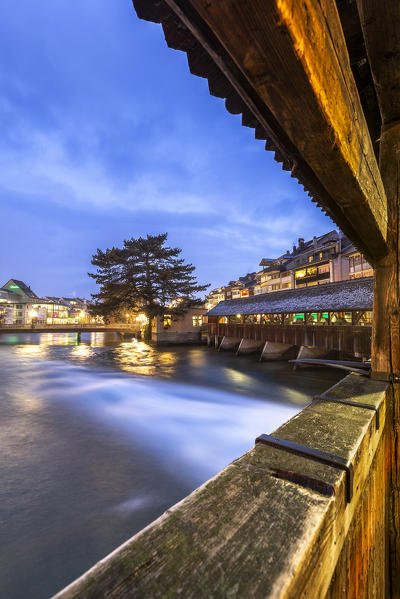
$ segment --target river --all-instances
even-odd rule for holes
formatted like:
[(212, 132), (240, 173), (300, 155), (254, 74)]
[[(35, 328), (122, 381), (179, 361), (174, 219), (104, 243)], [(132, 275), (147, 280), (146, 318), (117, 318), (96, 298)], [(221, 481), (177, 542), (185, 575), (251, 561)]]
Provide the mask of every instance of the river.
[(304, 369), (295, 373), (287, 363), (259, 363), (255, 356), (239, 357), (203, 347), (180, 347), (157, 349), (135, 340), (120, 342), (115, 334), (83, 334), (80, 345), (74, 333), (32, 334), (0, 335), (1, 418), (0, 423), (0, 598), (5, 599), (46, 599), (78, 576), (96, 562), (253, 445), (257, 434), (271, 432), (307, 404), (313, 395), (325, 390), (343, 375), (334, 371)]

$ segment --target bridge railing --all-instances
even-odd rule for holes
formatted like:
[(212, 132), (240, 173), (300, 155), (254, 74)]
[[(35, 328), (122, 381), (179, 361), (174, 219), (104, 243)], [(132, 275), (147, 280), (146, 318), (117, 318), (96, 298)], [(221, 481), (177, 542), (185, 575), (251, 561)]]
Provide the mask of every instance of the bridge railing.
[(30, 324), (21, 325), (17, 324), (0, 324), (0, 329), (18, 329), (30, 331), (34, 330), (36, 328), (40, 329), (44, 329), (71, 328), (71, 330), (79, 328), (80, 329), (85, 329), (85, 328), (93, 330), (97, 328), (102, 329), (126, 329), (133, 328), (132, 325), (122, 323), (114, 324), (102, 324), (96, 323), (92, 324), (86, 323), (74, 323), (58, 324), (60, 323), (51, 324), (45, 323), (47, 324), (38, 324), (34, 325)]
[[(326, 393), (327, 397), (340, 399), (343, 403), (318, 399), (273, 433), (274, 437), (291, 442), (297, 449), (294, 454), (283, 448), (259, 443), (213, 478), (97, 564), (79, 579), (57, 595), (57, 599), (137, 598), (192, 597), (254, 597), (280, 599), (314, 597), (333, 599), (339, 597), (385, 597), (388, 586), (388, 483), (390, 472), (390, 414), (385, 414), (391, 404), (387, 383), (355, 375), (350, 375)], [(309, 459), (303, 452), (311, 449), (317, 456), (324, 452), (325, 460)], [(267, 424), (260, 423), (260, 434)]]

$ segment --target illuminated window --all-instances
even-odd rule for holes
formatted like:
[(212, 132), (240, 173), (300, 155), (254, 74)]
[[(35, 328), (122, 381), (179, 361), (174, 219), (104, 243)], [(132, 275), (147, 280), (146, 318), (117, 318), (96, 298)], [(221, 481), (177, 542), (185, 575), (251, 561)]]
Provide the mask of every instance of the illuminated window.
[(170, 328), (172, 323), (171, 315), (164, 315), (163, 320), (163, 325), (165, 329)]
[(317, 267), (308, 267), (306, 273), (307, 271), (307, 276), (312, 276), (317, 274)]
[(330, 267), (329, 264), (325, 264), (318, 267), (318, 272), (319, 274), (326, 273), (330, 271)]
[(312, 262), (313, 260), (313, 256), (312, 255), (308, 257), (308, 262)]
[(203, 322), (203, 319), (201, 315), (199, 316), (193, 316), (192, 318), (192, 322), (194, 327), (198, 327), (202, 326)]
[(298, 278), (302, 278), (306, 276), (306, 269), (303, 269), (296, 271), (295, 276), (296, 280)]

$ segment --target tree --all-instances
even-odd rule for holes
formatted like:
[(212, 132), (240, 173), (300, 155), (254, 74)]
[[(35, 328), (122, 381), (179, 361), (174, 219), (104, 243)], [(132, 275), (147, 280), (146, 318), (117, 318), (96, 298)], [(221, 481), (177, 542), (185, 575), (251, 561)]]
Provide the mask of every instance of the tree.
[(165, 246), (167, 233), (161, 235), (133, 238), (124, 241), (122, 248), (115, 248), (97, 251), (90, 262), (97, 267), (97, 273), (88, 273), (100, 287), (100, 292), (91, 295), (95, 301), (92, 310), (95, 314), (102, 316), (106, 321), (129, 310), (138, 313), (144, 313), (148, 319), (145, 336), (148, 341), (151, 337), (152, 320), (155, 316), (168, 313), (176, 317), (184, 313), (192, 303), (201, 303), (193, 294), (207, 290), (209, 285), (199, 285), (194, 274), (195, 267), (191, 264), (186, 264), (179, 256), (182, 250)]

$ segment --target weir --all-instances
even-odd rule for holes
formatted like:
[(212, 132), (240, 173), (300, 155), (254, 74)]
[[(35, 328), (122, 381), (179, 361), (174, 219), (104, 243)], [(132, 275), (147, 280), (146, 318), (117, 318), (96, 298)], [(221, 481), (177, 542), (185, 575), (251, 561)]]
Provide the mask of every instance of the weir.
[[(242, 124), (254, 129), (256, 138), (265, 140), (265, 146), (352, 241), (374, 267), (375, 281), (344, 286), (329, 299), (329, 284), (266, 295), (252, 307), (253, 298), (244, 298), (228, 312), (210, 314), (209, 334), (215, 336), (216, 347), (222, 337), (314, 347), (371, 359), (371, 376), (350, 375), (316, 401), (272, 434), (282, 440), (273, 447), (261, 442), (133, 538), (58, 595), (58, 599), (113, 597), (246, 597), (297, 598), (305, 597), (348, 598), (400, 596), (400, 386), (399, 245), (400, 95), (400, 2), (393, 0), (372, 1), (289, 0), (133, 0), (139, 17), (162, 25), (168, 46), (186, 52), (191, 73), (207, 78), (211, 94), (223, 98), (229, 112), (242, 115)], [(372, 289), (375, 319), (371, 322)], [(331, 314), (342, 312), (334, 323)]]

